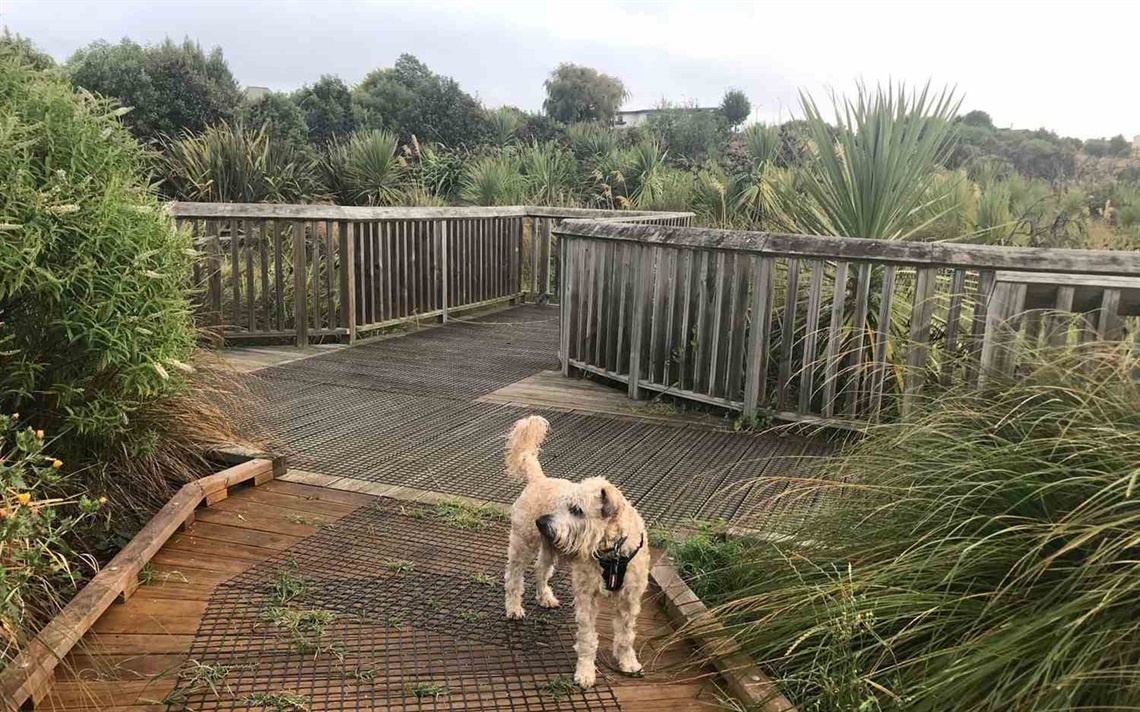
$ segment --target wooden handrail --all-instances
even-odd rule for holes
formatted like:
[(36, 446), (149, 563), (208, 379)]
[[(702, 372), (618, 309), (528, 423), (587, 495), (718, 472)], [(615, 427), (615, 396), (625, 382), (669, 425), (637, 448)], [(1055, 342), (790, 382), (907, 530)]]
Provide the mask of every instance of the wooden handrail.
[(760, 255), (817, 259), (861, 260), (926, 267), (951, 267), (1016, 271), (1114, 275), (1132, 277), (1140, 276), (1140, 252), (1008, 247), (950, 243), (924, 243), (845, 237), (830, 237), (639, 224), (577, 219), (564, 221), (554, 232), (560, 236), (622, 241), (652, 245), (741, 252)]
[(203, 202), (173, 202), (168, 205), (173, 216), (181, 218), (210, 219), (247, 219), (323, 220), (344, 221), (407, 220), (434, 220), (452, 218), (522, 217), (527, 215), (525, 206), (483, 207), (389, 207), (343, 206), (324, 204), (215, 203)]
[[(6, 710), (16, 712), (28, 699), (38, 697), (51, 682), (56, 667), (100, 616), (120, 597), (129, 597), (137, 587), (139, 571), (183, 524), (193, 519), (195, 509), (205, 500), (216, 501), (218, 492), (252, 479), (257, 483), (273, 478), (275, 463), (269, 459), (253, 459), (183, 486), (107, 565), (53, 618), (0, 674), (0, 701)], [(278, 463), (278, 472), (283, 468), (283, 463)]]

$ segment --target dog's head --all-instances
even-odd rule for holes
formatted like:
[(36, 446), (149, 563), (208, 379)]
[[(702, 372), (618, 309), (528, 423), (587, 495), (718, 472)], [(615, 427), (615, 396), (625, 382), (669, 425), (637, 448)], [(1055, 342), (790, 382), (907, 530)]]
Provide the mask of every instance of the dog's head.
[(606, 552), (632, 556), (644, 541), (644, 524), (642, 519), (617, 488), (602, 477), (593, 477), (569, 487), (556, 499), (552, 510), (536, 519), (536, 525), (545, 540), (561, 554), (572, 557), (587, 558)]

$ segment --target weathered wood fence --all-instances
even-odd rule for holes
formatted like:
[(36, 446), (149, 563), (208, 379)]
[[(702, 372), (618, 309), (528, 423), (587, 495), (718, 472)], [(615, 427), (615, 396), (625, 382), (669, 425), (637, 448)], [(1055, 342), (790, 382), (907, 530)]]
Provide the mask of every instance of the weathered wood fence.
[[(1135, 316), (1140, 313), (1140, 257), (1139, 253), (1015, 248), (818, 237), (573, 220), (555, 229), (566, 277), (561, 283), (561, 368), (587, 371), (626, 383), (632, 398), (656, 392), (740, 411), (748, 420), (758, 415), (854, 426), (905, 411), (931, 383), (977, 382), (995, 369), (1008, 371), (1013, 368), (1011, 344), (1018, 339), (1117, 338), (1138, 333)], [(1051, 310), (1081, 312), (1088, 328), (1073, 330)]]
[(621, 219), (677, 225), (688, 224), (690, 214), (529, 207), (403, 208), (211, 203), (172, 203), (171, 210), (177, 222), (191, 230), (201, 258), (195, 263), (193, 279), (200, 323), (229, 342), (248, 340), (291, 340), (300, 345), (319, 338), (353, 339), (374, 330), (409, 321), (447, 317), (450, 313), (529, 298), (539, 302), (558, 292), (559, 251), (552, 241), (552, 230), (565, 218)]

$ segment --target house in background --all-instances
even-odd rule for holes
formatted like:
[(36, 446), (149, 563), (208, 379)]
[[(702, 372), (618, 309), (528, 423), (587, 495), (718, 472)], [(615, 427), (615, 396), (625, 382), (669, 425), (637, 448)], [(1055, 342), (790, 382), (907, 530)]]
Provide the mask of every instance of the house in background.
[(624, 128), (642, 126), (653, 116), (668, 111), (697, 112), (715, 112), (719, 110), (715, 107), (688, 107), (679, 106), (675, 107), (633, 110), (616, 112), (613, 126)]

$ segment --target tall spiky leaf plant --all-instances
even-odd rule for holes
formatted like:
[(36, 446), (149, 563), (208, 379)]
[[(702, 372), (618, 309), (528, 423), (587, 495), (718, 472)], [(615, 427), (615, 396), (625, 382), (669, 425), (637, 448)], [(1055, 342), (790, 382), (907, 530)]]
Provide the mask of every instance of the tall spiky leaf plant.
[(854, 99), (831, 97), (838, 126), (833, 128), (810, 94), (801, 94), (801, 102), (812, 145), (799, 192), (789, 197), (789, 208), (796, 231), (811, 234), (906, 240), (920, 232), (927, 224), (940, 218), (941, 214), (930, 215), (926, 208), (944, 198), (931, 188), (939, 167), (951, 148), (959, 102), (949, 88), (934, 94), (928, 84), (917, 92), (910, 92), (904, 85), (879, 87), (872, 91), (860, 84)]
[(558, 206), (572, 206), (576, 201), (577, 164), (572, 153), (553, 142), (540, 143), (535, 142), (522, 152), (522, 169), (524, 176), (527, 202), (539, 205)]
[(506, 151), (484, 156), (471, 161), (465, 168), (461, 182), (460, 195), (462, 201), (467, 204), (487, 206), (520, 204), (524, 189), (524, 183), (517, 159), (512, 153)]
[(326, 185), (339, 204), (354, 205), (393, 205), (401, 203), (406, 185), (406, 169), (403, 161), (397, 152), (398, 138), (394, 133), (383, 130), (363, 130), (354, 133), (347, 139), (333, 139), (328, 145), (320, 163)]
[(794, 504), (823, 500), (798, 524), (787, 515), (769, 519), (765, 529), (784, 529), (787, 541), (738, 540), (722, 546), (707, 538), (678, 548), (678, 556), (699, 593), (716, 604), (730, 634), (781, 680), (787, 692), (803, 710), (903, 710), (953, 712), (988, 710), (1111, 710), (1140, 708), (1140, 380), (1140, 364), (1129, 345), (1099, 343), (1032, 351), (1024, 357), (1016, 378), (992, 381), (982, 390), (954, 390), (923, 405), (904, 421), (877, 427), (826, 467), (827, 480), (790, 482), (782, 511), (806, 513)]

